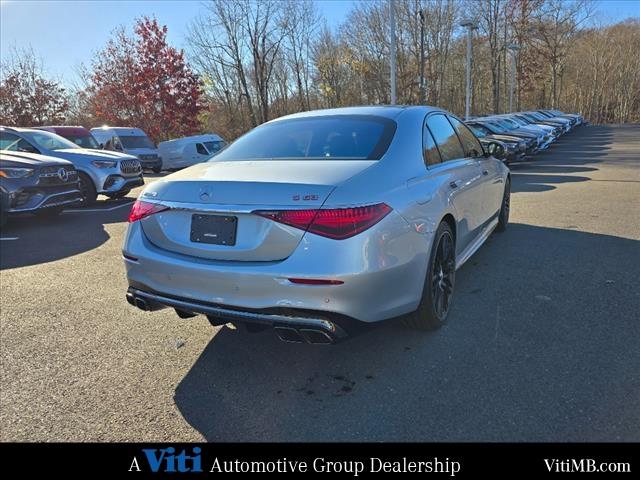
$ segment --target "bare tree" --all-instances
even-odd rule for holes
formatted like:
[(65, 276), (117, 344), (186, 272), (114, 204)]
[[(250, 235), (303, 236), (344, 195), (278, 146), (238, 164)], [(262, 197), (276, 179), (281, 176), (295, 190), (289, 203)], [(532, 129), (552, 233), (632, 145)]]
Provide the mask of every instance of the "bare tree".
[(286, 26), (286, 41), (285, 50), (286, 60), (295, 80), (298, 100), (300, 110), (311, 110), (310, 87), (312, 71), (311, 57), (312, 49), (320, 24), (320, 18), (315, 5), (312, 0), (289, 0), (285, 8)]
[(551, 74), (551, 105), (554, 109), (558, 104), (558, 79), (564, 69), (565, 63), (572, 39), (584, 23), (594, 14), (594, 2), (590, 0), (546, 0), (542, 7), (534, 25), (536, 33), (536, 48), (540, 55), (548, 62)]

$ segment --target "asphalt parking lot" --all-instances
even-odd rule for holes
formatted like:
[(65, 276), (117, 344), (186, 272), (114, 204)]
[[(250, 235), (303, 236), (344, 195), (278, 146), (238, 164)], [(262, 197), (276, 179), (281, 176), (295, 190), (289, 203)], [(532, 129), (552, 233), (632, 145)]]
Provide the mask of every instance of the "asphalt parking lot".
[(544, 153), (512, 168), (512, 217), (507, 233), (495, 234), (458, 273), (455, 300), (448, 325), (434, 333), (418, 333), (391, 321), (340, 345), (326, 346), (281, 343), (272, 332), (252, 334), (226, 327), (212, 328), (204, 317), (182, 321), (168, 309), (150, 315), (130, 307), (125, 300), (126, 283), (120, 251), (131, 199), (102, 203), (89, 211), (72, 211), (50, 221), (27, 217), (14, 220), (1, 234), (0, 249), (2, 382), (0, 392), (1, 440), (36, 441), (540, 441), (640, 441), (640, 126), (585, 126), (565, 136)]

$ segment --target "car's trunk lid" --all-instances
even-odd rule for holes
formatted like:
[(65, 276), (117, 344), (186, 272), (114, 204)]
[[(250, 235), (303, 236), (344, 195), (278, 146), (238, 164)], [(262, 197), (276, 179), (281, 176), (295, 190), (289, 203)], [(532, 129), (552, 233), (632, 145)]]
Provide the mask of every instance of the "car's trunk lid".
[[(256, 210), (297, 209), (313, 209), (321, 207), (335, 186), (365, 169), (375, 162), (354, 160), (349, 161), (293, 160), (278, 161), (263, 160), (257, 161), (211, 162), (196, 165), (153, 183), (146, 190), (142, 198), (161, 203), (171, 208), (141, 220), (144, 233), (152, 243), (167, 250), (209, 260), (250, 261), (276, 261), (289, 257), (303, 236), (303, 231), (251, 213)], [(218, 219), (202, 218), (215, 215)]]

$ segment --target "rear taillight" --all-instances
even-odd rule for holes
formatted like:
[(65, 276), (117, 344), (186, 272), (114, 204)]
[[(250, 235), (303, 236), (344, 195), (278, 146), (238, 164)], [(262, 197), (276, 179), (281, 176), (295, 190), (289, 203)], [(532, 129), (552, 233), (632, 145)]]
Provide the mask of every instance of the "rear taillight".
[(253, 213), (260, 216), (316, 234), (333, 239), (346, 239), (366, 230), (380, 221), (392, 210), (388, 205), (381, 203), (368, 206), (334, 209), (283, 210), (255, 211)]
[(169, 209), (170, 208), (163, 205), (136, 200), (132, 208), (128, 219), (129, 223), (135, 222), (153, 214), (161, 212)]

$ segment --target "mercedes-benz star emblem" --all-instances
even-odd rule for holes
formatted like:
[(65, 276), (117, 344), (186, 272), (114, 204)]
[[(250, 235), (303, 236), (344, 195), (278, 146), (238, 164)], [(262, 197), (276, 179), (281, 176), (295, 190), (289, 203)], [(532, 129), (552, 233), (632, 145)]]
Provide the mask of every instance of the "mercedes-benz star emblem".
[(62, 168), (60, 168), (57, 172), (57, 174), (59, 178), (62, 182), (66, 182), (68, 179), (68, 175), (69, 175), (66, 169)]

